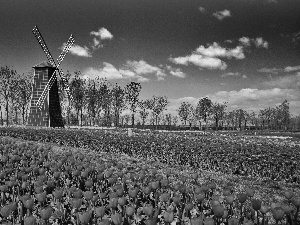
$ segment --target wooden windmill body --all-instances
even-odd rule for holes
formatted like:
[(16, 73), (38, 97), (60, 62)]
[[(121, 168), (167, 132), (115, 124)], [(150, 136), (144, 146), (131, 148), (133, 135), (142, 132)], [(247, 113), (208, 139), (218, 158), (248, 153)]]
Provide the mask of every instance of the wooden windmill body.
[(49, 127), (64, 127), (63, 119), (61, 113), (61, 108), (59, 98), (57, 80), (55, 80), (47, 95), (47, 97), (42, 105), (41, 110), (37, 104), (39, 99), (56, 68), (52, 66), (49, 62), (42, 62), (34, 67), (34, 83), (32, 89), (32, 93), (31, 104), (28, 121), (28, 125), (34, 126)]
[(32, 32), (36, 37), (39, 43), (46, 55), (48, 59), (48, 61), (39, 64), (33, 67), (34, 69), (34, 83), (32, 89), (32, 94), (31, 103), (28, 121), (28, 126), (56, 127), (64, 127), (63, 119), (61, 113), (61, 109), (58, 90), (57, 79), (57, 75), (59, 75), (61, 79), (63, 88), (67, 93), (71, 100), (72, 100), (69, 90), (68, 82), (64, 76), (63, 72), (58, 69), (59, 66), (63, 59), (74, 43), (75, 41), (72, 35), (70, 37), (62, 52), (57, 60), (56, 64), (42, 37), (36, 25)]

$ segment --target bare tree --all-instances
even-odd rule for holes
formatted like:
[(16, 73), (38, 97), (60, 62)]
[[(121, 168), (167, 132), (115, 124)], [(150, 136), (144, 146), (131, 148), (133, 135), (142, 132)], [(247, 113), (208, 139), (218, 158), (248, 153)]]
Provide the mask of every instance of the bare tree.
[(153, 96), (153, 98), (149, 100), (149, 105), (153, 115), (155, 119), (156, 129), (157, 129), (158, 122), (158, 118), (163, 111), (166, 110), (167, 105), (168, 107), (169, 102), (166, 96)]
[(134, 125), (134, 118), (136, 111), (137, 105), (139, 101), (139, 99), (138, 99), (141, 89), (141, 84), (139, 83), (133, 82), (129, 82), (131, 83), (127, 84), (125, 88), (126, 98), (129, 105), (129, 108), (132, 114), (132, 128)]
[(74, 107), (77, 113), (77, 118), (79, 121), (78, 116), (79, 118), (79, 112), (81, 112), (81, 121), (80, 125), (82, 126), (82, 114), (83, 108), (85, 104), (85, 88), (84, 90), (85, 81), (82, 79), (80, 77), (81, 72), (79, 71), (75, 71), (75, 77), (71, 82), (70, 87), (70, 91), (73, 98), (73, 100), (72, 104)]
[(188, 119), (190, 113), (191, 107), (192, 107), (190, 103), (186, 102), (182, 102), (180, 106), (177, 111), (178, 111), (178, 115), (180, 118), (183, 124), (186, 125), (186, 123)]
[(200, 114), (200, 117), (203, 119), (206, 124), (206, 130), (207, 128), (207, 119), (209, 116), (211, 112), (212, 102), (208, 97), (207, 97), (200, 99), (197, 105), (197, 112), (201, 113)]
[(4, 101), (0, 102), (5, 104), (6, 116), (6, 126), (8, 126), (9, 122), (9, 100), (11, 100), (12, 96), (12, 85), (16, 77), (17, 72), (15, 72), (17, 71), (9, 68), (11, 67), (7, 66), (3, 67), (1, 65), (0, 72), (0, 97), (2, 97)]
[(145, 122), (149, 114), (148, 108), (149, 110), (150, 108), (150, 101), (148, 100), (142, 100), (138, 102), (139, 112), (140, 116), (142, 120), (142, 123), (144, 129)]

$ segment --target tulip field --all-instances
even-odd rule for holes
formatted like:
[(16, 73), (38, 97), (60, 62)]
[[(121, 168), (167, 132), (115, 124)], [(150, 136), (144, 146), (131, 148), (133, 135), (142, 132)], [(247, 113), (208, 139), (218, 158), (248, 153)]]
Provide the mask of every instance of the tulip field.
[(0, 224), (23, 224), (27, 225), (42, 224), (64, 224), (89, 225), (96, 224), (190, 224), (194, 225), (285, 224), (300, 225), (300, 175), (299, 170), (300, 144), (289, 140), (280, 140), (245, 136), (234, 136), (212, 133), (164, 132), (135, 130), (132, 136), (128, 136), (127, 131), (122, 129), (97, 130), (24, 128), (18, 127), (1, 127), (0, 132)]

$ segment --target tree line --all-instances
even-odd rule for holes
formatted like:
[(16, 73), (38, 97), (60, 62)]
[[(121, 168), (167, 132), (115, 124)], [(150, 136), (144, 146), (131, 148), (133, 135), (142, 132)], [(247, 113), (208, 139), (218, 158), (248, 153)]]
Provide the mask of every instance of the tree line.
[[(66, 125), (95, 126), (132, 126), (139, 125), (143, 126), (148, 125), (159, 126), (157, 125), (176, 126), (180, 120), (183, 126), (196, 127), (200, 129), (206, 129), (211, 126), (217, 129), (246, 129), (254, 126), (260, 129), (274, 129), (283, 130), (300, 128), (300, 121), (299, 117), (294, 117), (290, 114), (288, 100), (283, 101), (280, 105), (273, 108), (266, 108), (257, 113), (239, 109), (231, 111), (226, 111), (228, 102), (219, 103), (211, 101), (208, 97), (201, 98), (195, 106), (187, 102), (182, 102), (177, 111), (177, 115), (173, 115), (166, 110), (170, 102), (166, 96), (152, 96), (152, 98), (143, 100), (139, 99), (140, 94), (142, 87), (140, 83), (136, 82), (130, 82), (124, 88), (117, 84), (113, 84), (104, 79), (97, 77), (94, 79), (83, 79), (80, 71), (75, 71), (73, 76), (68, 70), (66, 75), (66, 80), (69, 84), (72, 101), (63, 89), (62, 81), (58, 78), (58, 85), (63, 117)], [(0, 71), (0, 97), (1, 125), (20, 124), (26, 124), (29, 112), (34, 74), (33, 70), (25, 74), (19, 74), (16, 70), (12, 69), (8, 66), (1, 66)], [(2, 114), (2, 106), (5, 112), (5, 120)]]

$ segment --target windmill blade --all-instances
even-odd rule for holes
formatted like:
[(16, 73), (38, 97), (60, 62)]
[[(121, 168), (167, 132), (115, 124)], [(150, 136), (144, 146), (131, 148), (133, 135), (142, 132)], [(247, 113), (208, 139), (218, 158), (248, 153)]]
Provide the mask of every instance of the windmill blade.
[(55, 70), (50, 79), (46, 85), (42, 93), (42, 94), (39, 99), (36, 105), (40, 108), (41, 108), (42, 104), (47, 96), (50, 89), (55, 81), (57, 77), (56, 74), (56, 70)]
[(58, 64), (57, 68), (63, 60), (65, 56), (69, 51), (73, 45), (75, 41), (73, 36), (71, 35), (67, 43), (64, 48), (62, 53), (60, 55), (58, 59), (57, 60)]
[(37, 39), (40, 45), (45, 53), (48, 60), (50, 64), (56, 67), (55, 64), (55, 62), (43, 38), (39, 31), (37, 26), (36, 25), (32, 31), (35, 36)]

